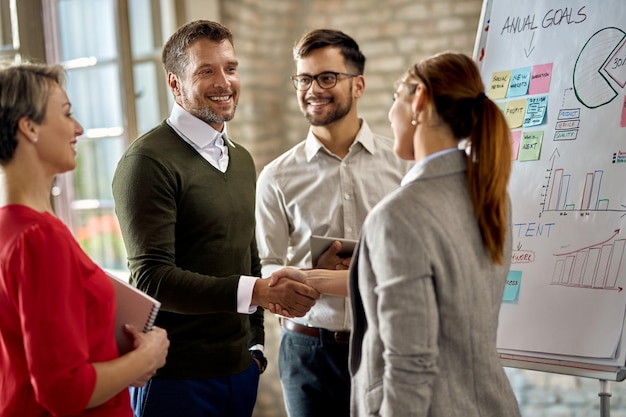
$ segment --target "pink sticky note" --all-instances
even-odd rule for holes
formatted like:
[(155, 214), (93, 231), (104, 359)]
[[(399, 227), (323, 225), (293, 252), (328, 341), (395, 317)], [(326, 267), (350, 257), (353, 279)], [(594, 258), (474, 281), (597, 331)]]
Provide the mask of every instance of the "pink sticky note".
[(626, 95), (624, 98), (624, 102), (622, 106), (621, 119), (620, 127), (626, 127)]
[(519, 151), (520, 141), (522, 131), (521, 130), (511, 131), (511, 136), (512, 156), (512, 160), (517, 160)]
[(540, 94), (544, 94), (549, 92), (550, 85), (553, 65), (551, 62), (547, 64), (535, 65), (532, 69), (529, 90), (528, 95)]

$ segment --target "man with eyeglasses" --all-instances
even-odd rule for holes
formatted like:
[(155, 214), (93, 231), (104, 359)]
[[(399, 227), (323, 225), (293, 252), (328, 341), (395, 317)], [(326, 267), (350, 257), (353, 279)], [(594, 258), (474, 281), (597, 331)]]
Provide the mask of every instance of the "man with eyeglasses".
[[(392, 140), (373, 133), (366, 122), (358, 117), (356, 103), (365, 91), (364, 67), (365, 59), (354, 39), (342, 32), (334, 30), (313, 30), (299, 40), (294, 49), (297, 72), (291, 77), (302, 112), (311, 125), (306, 139), (267, 165), (259, 175), (257, 186), (257, 239), (264, 277), (286, 265), (301, 268), (348, 269), (350, 259), (338, 257), (342, 245), (337, 241), (322, 255), (316, 265), (312, 265), (309, 242), (312, 235), (352, 239), (357, 239), (364, 220), (371, 208), (387, 194), (398, 187), (409, 166), (394, 155)], [(351, 325), (349, 301), (344, 297), (322, 296), (307, 314), (299, 319), (282, 318), (279, 370), (287, 410), (290, 417), (349, 415), (350, 379), (348, 368), (348, 347)]]

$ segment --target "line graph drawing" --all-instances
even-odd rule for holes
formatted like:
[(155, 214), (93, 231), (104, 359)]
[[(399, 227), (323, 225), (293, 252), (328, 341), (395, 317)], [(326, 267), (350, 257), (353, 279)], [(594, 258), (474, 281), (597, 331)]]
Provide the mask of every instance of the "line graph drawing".
[(618, 286), (618, 281), (623, 264), (626, 246), (626, 239), (616, 239), (621, 229), (616, 229), (610, 237), (600, 242), (574, 250), (554, 255), (556, 259), (552, 275), (551, 285), (558, 285), (583, 288), (622, 291), (622, 287)]

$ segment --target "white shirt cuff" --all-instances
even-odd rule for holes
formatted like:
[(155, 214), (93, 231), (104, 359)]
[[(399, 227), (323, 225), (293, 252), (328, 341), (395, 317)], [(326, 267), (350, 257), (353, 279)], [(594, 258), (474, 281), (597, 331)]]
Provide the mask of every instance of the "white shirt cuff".
[(243, 314), (252, 314), (257, 310), (257, 306), (251, 305), (252, 294), (255, 283), (255, 281), (259, 278), (255, 277), (247, 276), (242, 275), (240, 278), (237, 291), (237, 312)]

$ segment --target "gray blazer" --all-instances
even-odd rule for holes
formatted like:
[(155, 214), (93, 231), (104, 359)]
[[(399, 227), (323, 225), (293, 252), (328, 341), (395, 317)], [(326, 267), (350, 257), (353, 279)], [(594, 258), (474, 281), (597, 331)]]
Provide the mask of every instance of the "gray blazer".
[(466, 157), (463, 151), (453, 151), (426, 161), (415, 179), (387, 197), (372, 211), (366, 220), (350, 271), (350, 293), (354, 323), (350, 350), (350, 371), (352, 375), (351, 416), (514, 417), (520, 415), (517, 403), (496, 351), (496, 336), (499, 312), (510, 259), (510, 232), (503, 266), (494, 265), (481, 239), (467, 186)]

